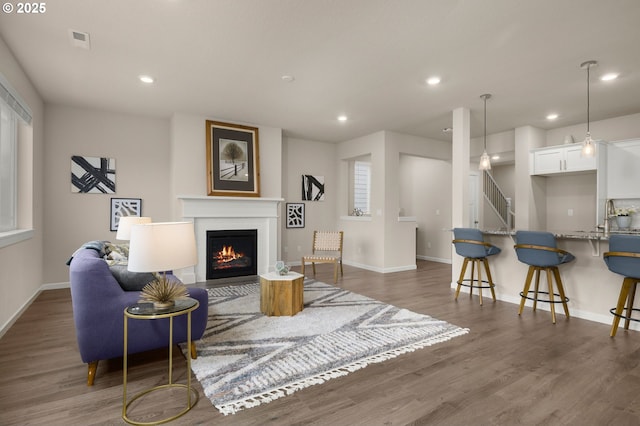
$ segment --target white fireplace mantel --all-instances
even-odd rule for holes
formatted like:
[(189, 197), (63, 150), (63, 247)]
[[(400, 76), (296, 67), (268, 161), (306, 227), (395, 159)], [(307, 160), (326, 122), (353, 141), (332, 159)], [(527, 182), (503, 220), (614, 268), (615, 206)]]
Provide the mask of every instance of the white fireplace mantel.
[(258, 274), (268, 273), (278, 259), (278, 230), (279, 204), (285, 200), (277, 198), (245, 197), (191, 196), (177, 196), (182, 205), (182, 216), (184, 220), (192, 221), (194, 225), (198, 258), (198, 263), (192, 268), (186, 268), (180, 272), (180, 279), (187, 284), (206, 280), (206, 230), (225, 230), (256, 229), (258, 234), (258, 255), (257, 266)]

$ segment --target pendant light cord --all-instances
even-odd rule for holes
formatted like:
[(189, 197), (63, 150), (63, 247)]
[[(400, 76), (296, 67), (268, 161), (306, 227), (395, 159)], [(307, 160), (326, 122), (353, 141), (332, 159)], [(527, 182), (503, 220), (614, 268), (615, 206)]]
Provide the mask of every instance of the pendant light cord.
[(487, 96), (483, 96), (484, 100), (484, 149), (486, 153), (486, 108)]
[(587, 66), (587, 132), (589, 135), (590, 131), (590, 67), (592, 66)]

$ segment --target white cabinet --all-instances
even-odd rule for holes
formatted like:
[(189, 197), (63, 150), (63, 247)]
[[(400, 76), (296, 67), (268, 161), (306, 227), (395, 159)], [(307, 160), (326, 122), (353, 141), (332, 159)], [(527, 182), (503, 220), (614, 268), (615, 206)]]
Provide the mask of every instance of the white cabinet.
[[(530, 152), (531, 164), (530, 175), (546, 175), (567, 173), (574, 172), (595, 171), (597, 168), (597, 157), (586, 157), (581, 156), (582, 143), (577, 143), (538, 149)], [(597, 156), (598, 149), (596, 149), (596, 156)]]

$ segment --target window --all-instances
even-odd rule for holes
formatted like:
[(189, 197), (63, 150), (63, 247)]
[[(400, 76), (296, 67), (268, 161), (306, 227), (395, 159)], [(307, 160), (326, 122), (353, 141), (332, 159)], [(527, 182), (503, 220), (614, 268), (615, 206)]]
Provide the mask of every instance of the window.
[(16, 169), (17, 159), (16, 153), (17, 141), (17, 116), (4, 100), (0, 99), (0, 232), (3, 232), (15, 230), (17, 226), (17, 213), (16, 209), (17, 189)]
[(13, 243), (25, 238), (29, 238), (29, 232), (18, 229), (18, 175), (19, 154), (18, 147), (18, 141), (20, 137), (27, 138), (28, 131), (21, 135), (21, 129), (25, 131), (32, 121), (32, 113), (26, 104), (12, 87), (2, 74), (0, 74), (0, 247)]
[(353, 208), (354, 215), (362, 214), (363, 215), (370, 215), (370, 198), (371, 176), (371, 163), (366, 161), (361, 161), (357, 160), (353, 162), (353, 186), (352, 190)]

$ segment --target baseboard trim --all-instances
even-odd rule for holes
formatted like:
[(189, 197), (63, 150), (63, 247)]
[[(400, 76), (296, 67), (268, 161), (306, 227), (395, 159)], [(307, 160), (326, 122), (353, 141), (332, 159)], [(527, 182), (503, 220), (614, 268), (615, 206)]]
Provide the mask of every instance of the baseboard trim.
[(421, 255), (416, 255), (416, 258), (420, 260), (432, 261), (435, 262), (448, 264), (452, 264), (452, 260), (450, 259), (433, 257)]
[[(572, 309), (570, 300), (568, 304), (570, 316), (611, 326), (613, 321), (613, 315), (602, 314), (598, 314), (581, 310)], [(500, 294), (496, 286), (496, 299), (508, 303), (519, 305), (522, 297), (518, 296)], [(542, 302), (537, 304), (537, 309), (543, 311), (550, 312), (550, 304)], [(565, 316), (561, 304), (555, 307), (558, 321)], [(640, 332), (640, 324), (631, 321), (629, 329)], [(490, 290), (486, 289), (482, 291), (484, 300), (491, 300)], [(527, 309), (532, 310), (532, 301), (527, 300), (522, 316), (526, 314)], [(460, 293), (469, 294), (469, 287), (462, 286)], [(457, 287), (457, 282), (451, 281), (451, 288), (454, 289)], [(474, 292), (477, 296), (477, 288)], [(624, 330), (621, 326), (618, 330)]]
[(42, 291), (49, 290), (68, 288), (70, 288), (70, 282), (62, 282), (60, 283), (53, 283), (45, 284), (41, 285), (39, 289), (12, 315), (2, 326), (0, 329), (0, 339), (4, 335), (26, 310), (35, 300), (40, 294)]

